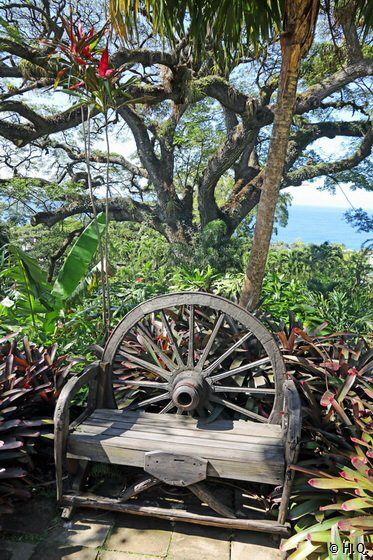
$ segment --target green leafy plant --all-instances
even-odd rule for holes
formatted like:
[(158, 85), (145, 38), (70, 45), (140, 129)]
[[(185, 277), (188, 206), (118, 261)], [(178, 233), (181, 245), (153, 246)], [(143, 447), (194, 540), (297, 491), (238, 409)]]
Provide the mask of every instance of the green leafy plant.
[(330, 317), (330, 321), (332, 329), (337, 330), (346, 330), (356, 332), (363, 332), (367, 333), (373, 330), (373, 314), (372, 299), (369, 292), (362, 290), (353, 290), (348, 292), (336, 289), (324, 295), (318, 292), (308, 292), (309, 304), (313, 309), (311, 324), (319, 324), (321, 317)]
[(7, 281), (9, 288), (7, 292), (0, 303), (0, 314), (14, 325), (28, 324), (31, 320), (34, 329), (40, 328), (47, 334), (53, 332), (56, 326), (56, 322), (62, 311), (82, 280), (89, 272), (90, 265), (97, 251), (99, 241), (104, 232), (106, 225), (105, 217), (101, 212), (85, 229), (72, 247), (53, 285), (47, 284), (47, 273), (41, 269), (36, 260), (28, 256), (24, 251), (13, 245), (7, 247), (8, 258), (3, 260), (3, 265), (0, 271), (0, 277)]
[(212, 267), (208, 266), (207, 268), (202, 270), (197, 268), (191, 269), (184, 268), (176, 269), (171, 279), (170, 291), (203, 291), (208, 292), (212, 290), (213, 283), (217, 276)]

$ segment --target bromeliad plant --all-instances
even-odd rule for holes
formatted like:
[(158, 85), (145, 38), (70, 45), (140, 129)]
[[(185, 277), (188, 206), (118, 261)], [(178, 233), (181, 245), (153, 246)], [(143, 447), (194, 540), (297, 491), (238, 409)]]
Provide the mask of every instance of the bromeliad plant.
[[(362, 439), (351, 438), (354, 444), (354, 451), (342, 450), (340, 456), (335, 455), (338, 471), (336, 477), (327, 472), (297, 465), (296, 470), (315, 477), (310, 479), (304, 477), (297, 479), (295, 497), (298, 502), (292, 509), (289, 517), (296, 522), (296, 528), (298, 532), (283, 545), (283, 551), (298, 548), (289, 558), (293, 560), (301, 560), (313, 553), (313, 557), (322, 559), (331, 558), (346, 558), (348, 550), (357, 552), (372, 549), (373, 545), (373, 472), (371, 459), (373, 455), (373, 439), (370, 433), (363, 432)], [(331, 544), (338, 545), (339, 555), (329, 556)], [(350, 543), (343, 547), (339, 542)], [(317, 522), (312, 524), (313, 515)], [(321, 463), (320, 459), (315, 458), (317, 462)]]
[[(78, 97), (80, 101), (71, 108), (81, 107), (81, 112), (85, 149), (88, 184), (94, 218), (97, 216), (90, 169), (91, 150), (90, 139), (90, 118), (95, 113), (103, 113), (105, 120), (105, 134), (107, 155), (106, 170), (106, 199), (105, 212), (106, 222), (109, 222), (108, 202), (110, 193), (109, 178), (109, 160), (108, 113), (110, 108), (117, 109), (129, 101), (128, 88), (134, 82), (136, 78), (130, 77), (123, 80), (124, 65), (118, 68), (110, 67), (108, 37), (103, 48), (101, 42), (108, 33), (109, 29), (108, 22), (98, 31), (92, 26), (88, 32), (84, 32), (80, 21), (74, 22), (72, 10), (69, 19), (61, 18), (69, 41), (67, 43), (63, 38), (57, 43), (45, 42), (55, 50), (49, 55), (55, 58), (59, 67), (54, 85), (56, 89), (60, 84), (64, 92)], [(107, 335), (110, 329), (110, 293), (107, 274), (104, 273), (108, 262), (109, 246), (109, 234), (107, 229), (104, 242), (99, 244), (99, 248), (101, 264), (101, 272), (103, 320)], [(88, 112), (84, 113), (83, 107), (88, 108)]]
[(72, 366), (80, 360), (69, 360), (67, 355), (57, 356), (57, 343), (47, 348), (37, 348), (25, 337), (21, 348), (17, 345), (15, 333), (0, 339), (0, 514), (12, 512), (12, 500), (29, 497), (37, 462), (36, 447), (42, 442), (40, 437), (52, 422), (55, 402), (70, 373)]
[(341, 332), (326, 336), (318, 335), (328, 324), (322, 324), (317, 332), (309, 334), (300, 327), (278, 329), (277, 335), (281, 343), (289, 374), (294, 378), (303, 401), (303, 439), (299, 464), (293, 467), (297, 472), (292, 499), (293, 505), (289, 516), (295, 523), (296, 534), (283, 545), (284, 550), (297, 549), (290, 555), (289, 560), (343, 558), (340, 545), (340, 556), (331, 556), (329, 545), (347, 541), (356, 552), (358, 543), (368, 549), (373, 544), (373, 490), (372, 449), (373, 439), (372, 408), (373, 386), (372, 380), (373, 358), (371, 347), (367, 341), (350, 334)]
[(104, 48), (101, 43), (109, 31), (108, 23), (96, 31), (93, 26), (88, 32), (84, 32), (81, 22), (74, 22), (72, 12), (69, 20), (61, 18), (68, 38), (68, 42), (62, 40), (57, 43), (46, 41), (43, 42), (54, 49), (49, 56), (54, 58), (57, 62), (59, 67), (54, 84), (54, 88), (61, 86), (66, 93), (79, 97), (80, 101), (73, 108), (80, 106), (89, 106), (105, 113), (110, 107), (117, 107), (126, 101), (128, 86), (134, 82), (134, 78), (130, 78), (120, 84), (120, 79), (125, 68), (124, 65), (117, 68), (110, 67), (109, 59), (108, 38)]

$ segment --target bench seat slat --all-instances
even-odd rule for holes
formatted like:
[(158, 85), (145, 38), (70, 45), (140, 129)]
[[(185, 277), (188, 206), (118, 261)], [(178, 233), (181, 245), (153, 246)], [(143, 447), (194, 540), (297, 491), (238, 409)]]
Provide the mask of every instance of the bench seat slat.
[[(196, 435), (195, 430), (184, 428), (177, 428), (158, 426), (111, 422), (110, 421), (100, 422), (96, 420), (87, 419), (84, 423), (80, 425), (76, 428), (76, 432), (81, 433), (94, 434), (109, 437), (114, 436), (135, 437), (151, 439), (153, 440), (178, 441), (187, 445), (194, 445), (196, 436), (202, 445), (242, 450), (255, 445), (263, 447), (263, 438), (259, 435), (251, 433), (247, 435), (235, 434), (234, 430), (226, 431), (222, 433), (216, 430), (207, 433), (200, 429)], [(264, 439), (267, 446), (283, 447), (282, 437), (273, 437)]]
[(190, 417), (181, 417), (177, 415), (164, 415), (101, 409), (96, 411), (81, 424), (69, 435), (67, 443), (67, 456), (95, 461), (143, 467), (145, 453), (151, 451), (161, 451), (204, 458), (208, 460), (208, 476), (220, 477), (276, 484), (282, 484), (284, 467), (284, 450), (282, 431), (279, 427), (250, 422), (217, 421), (210, 424), (205, 424)]
[(274, 424), (261, 423), (243, 420), (233, 420), (219, 419), (209, 423), (203, 419), (197, 420), (189, 416), (170, 414), (158, 414), (139, 411), (116, 410), (106, 409), (96, 409), (90, 418), (108, 419), (114, 421), (129, 420), (136, 424), (167, 425), (174, 427), (182, 427), (186, 426), (189, 428), (208, 431), (215, 430), (221, 431), (234, 429), (235, 433), (250, 434), (252, 431), (263, 437), (272, 437), (278, 434), (282, 434), (282, 426)]

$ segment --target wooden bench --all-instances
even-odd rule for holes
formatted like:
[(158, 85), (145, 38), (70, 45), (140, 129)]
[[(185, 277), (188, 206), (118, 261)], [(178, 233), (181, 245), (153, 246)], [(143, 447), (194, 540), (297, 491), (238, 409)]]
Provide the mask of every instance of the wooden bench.
[[(106, 346), (101, 360), (92, 364), (78, 377), (72, 378), (62, 390), (55, 412), (55, 457), (58, 501), (66, 506), (62, 515), (69, 517), (76, 506), (100, 508), (197, 523), (287, 534), (286, 516), (293, 472), (288, 468), (297, 458), (300, 433), (300, 402), (294, 383), (285, 379), (285, 367), (279, 350), (273, 338), (259, 321), (244, 309), (222, 298), (208, 294), (186, 292), (154, 298), (132, 310), (114, 330)], [(284, 487), (277, 520), (244, 519), (209, 489), (210, 481), (265, 483)], [(81, 490), (89, 465), (93, 462), (121, 465), (138, 469), (139, 476), (115, 498), (88, 494)], [(158, 485), (188, 488), (212, 513), (190, 511), (176, 507), (159, 507), (140, 501), (139, 495)], [(75, 395), (85, 385), (90, 386), (87, 407), (81, 416), (72, 424), (69, 419), (69, 407)], [(64, 467), (72, 473), (67, 489), (62, 486)]]

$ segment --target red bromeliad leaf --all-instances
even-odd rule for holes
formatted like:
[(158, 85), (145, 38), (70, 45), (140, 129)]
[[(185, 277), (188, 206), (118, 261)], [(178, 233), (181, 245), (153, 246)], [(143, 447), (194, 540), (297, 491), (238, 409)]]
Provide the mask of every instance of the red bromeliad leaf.
[(344, 502), (341, 507), (342, 510), (347, 511), (352, 511), (357, 509), (361, 509), (372, 508), (373, 506), (373, 499), (354, 498)]
[(313, 487), (323, 489), (331, 489), (333, 490), (347, 488), (354, 488), (357, 484), (353, 481), (351, 481), (335, 477), (333, 479), (327, 478), (322, 478), (310, 479), (307, 483)]
[(332, 404), (335, 399), (335, 398), (334, 394), (329, 391), (326, 391), (321, 398), (320, 402), (321, 406), (328, 406)]
[(326, 505), (327, 506), (321, 506), (319, 507), (320, 511), (337, 510), (341, 510), (342, 508), (343, 503), (342, 502), (338, 502), (338, 503)]
[(87, 58), (91, 59), (92, 58), (92, 54), (91, 54), (89, 46), (85, 46), (82, 50), (83, 51), (81, 51), (83, 55)]
[(333, 361), (322, 362), (320, 365), (326, 368), (330, 369), (334, 371), (338, 371), (340, 368), (340, 364), (338, 360), (331, 360)]
[(82, 81), (78, 82), (78, 83), (74, 85), (69, 87), (68, 90), (74, 90), (85, 85), (85, 82), (83, 81)]
[(313, 338), (308, 335), (305, 331), (297, 327), (295, 327), (291, 330), (295, 333), (299, 336), (300, 336), (305, 340), (308, 342), (313, 342)]
[(9, 478), (15, 478), (22, 477), (26, 476), (27, 472), (22, 469), (18, 468), (4, 468), (0, 469), (0, 479)]
[(108, 62), (109, 58), (108, 49), (106, 46), (104, 50), (103, 50), (99, 65), (98, 72), (99, 76), (106, 76), (106, 73), (108, 69)]
[(361, 445), (366, 447), (371, 448), (373, 449), (373, 446), (368, 443), (368, 442), (361, 439), (354, 437), (349, 438), (355, 443), (357, 443)]
[(358, 488), (354, 490), (354, 492), (357, 496), (362, 497), (369, 497), (367, 493), (363, 490), (360, 488)]
[(373, 529), (373, 516), (361, 516), (359, 517), (354, 517), (349, 519), (338, 521), (338, 528), (344, 531), (350, 530), (355, 528), (360, 529), (358, 528), (367, 529)]
[(339, 473), (344, 479), (352, 481), (357, 481), (357, 480), (354, 475), (350, 472), (346, 471), (340, 471), (340, 473)]
[(351, 462), (355, 468), (359, 469), (359, 467), (361, 468), (365, 468), (365, 466), (368, 462), (367, 458), (363, 456), (359, 456), (361, 457), (353, 457), (351, 460)]

